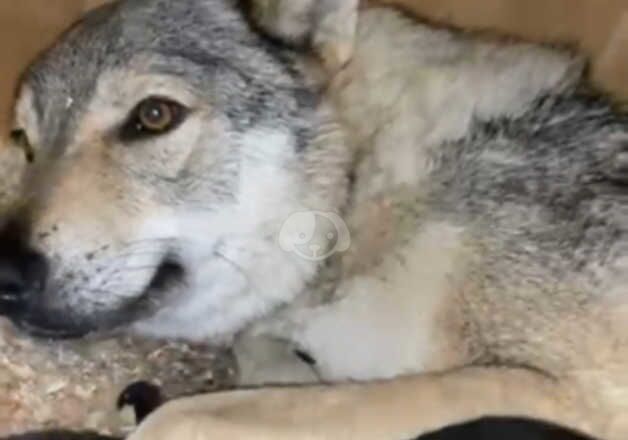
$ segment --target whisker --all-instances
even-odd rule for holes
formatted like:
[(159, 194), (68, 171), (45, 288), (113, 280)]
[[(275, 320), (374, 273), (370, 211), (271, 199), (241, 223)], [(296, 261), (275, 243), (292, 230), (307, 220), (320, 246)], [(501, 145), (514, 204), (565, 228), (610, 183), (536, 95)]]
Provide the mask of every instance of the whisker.
[(251, 284), (249, 276), (241, 266), (226, 256), (218, 250), (216, 249), (213, 253), (215, 256), (221, 259), (229, 264), (241, 274), (246, 280), (248, 284)]
[(150, 264), (145, 265), (131, 266), (126, 266), (117, 268), (108, 274), (108, 276), (115, 276), (121, 273), (125, 273), (142, 271), (149, 270), (155, 271), (159, 268), (158, 264)]

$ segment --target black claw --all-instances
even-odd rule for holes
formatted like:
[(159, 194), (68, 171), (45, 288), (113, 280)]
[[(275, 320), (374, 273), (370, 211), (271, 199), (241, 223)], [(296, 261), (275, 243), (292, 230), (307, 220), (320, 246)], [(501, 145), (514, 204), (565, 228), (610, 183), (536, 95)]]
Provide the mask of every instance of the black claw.
[(131, 406), (134, 410), (137, 424), (139, 424), (154, 411), (162, 405), (163, 399), (160, 388), (148, 382), (137, 382), (128, 386), (120, 395), (117, 402), (118, 409), (122, 409), (127, 406)]
[(317, 362), (316, 361), (310, 354), (301, 350), (295, 350), (294, 352), (297, 357), (305, 363), (311, 366), (315, 366)]

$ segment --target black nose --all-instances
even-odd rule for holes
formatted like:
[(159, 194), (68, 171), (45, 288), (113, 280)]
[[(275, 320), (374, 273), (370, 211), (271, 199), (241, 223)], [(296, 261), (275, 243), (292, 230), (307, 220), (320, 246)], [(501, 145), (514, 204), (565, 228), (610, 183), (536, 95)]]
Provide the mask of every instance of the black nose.
[(48, 275), (48, 263), (44, 255), (27, 247), (25, 243), (25, 238), (20, 229), (11, 225), (4, 227), (0, 233), (0, 314), (11, 314), (31, 299), (33, 294), (40, 292), (45, 286)]

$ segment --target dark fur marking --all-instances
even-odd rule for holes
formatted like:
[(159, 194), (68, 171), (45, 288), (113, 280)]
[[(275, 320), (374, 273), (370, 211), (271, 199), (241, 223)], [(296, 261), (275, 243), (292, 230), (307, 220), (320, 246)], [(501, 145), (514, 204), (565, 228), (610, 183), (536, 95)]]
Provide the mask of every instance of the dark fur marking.
[(536, 421), (511, 418), (487, 418), (454, 426), (432, 433), (417, 437), (412, 440), (593, 440), (592, 438), (554, 425)]
[(305, 363), (311, 366), (315, 366), (317, 363), (315, 359), (308, 353), (301, 350), (295, 350), (295, 355), (301, 360)]

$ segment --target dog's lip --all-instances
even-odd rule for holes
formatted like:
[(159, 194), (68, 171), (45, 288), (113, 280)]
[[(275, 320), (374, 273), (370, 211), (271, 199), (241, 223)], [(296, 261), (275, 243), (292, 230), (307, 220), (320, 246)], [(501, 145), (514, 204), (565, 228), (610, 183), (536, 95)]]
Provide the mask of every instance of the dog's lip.
[(159, 293), (168, 291), (171, 287), (184, 281), (186, 272), (184, 266), (175, 259), (170, 257), (165, 257), (157, 267), (152, 277), (142, 293), (133, 304), (140, 304), (147, 300), (154, 299), (154, 295)]
[(117, 328), (123, 327), (150, 316), (154, 315), (157, 311), (156, 307), (167, 298), (174, 287), (185, 282), (186, 270), (183, 265), (172, 258), (166, 256), (156, 268), (152, 277), (140, 295), (128, 303), (124, 307), (126, 318), (118, 323)]
[[(78, 325), (73, 328), (65, 328), (52, 322), (46, 320), (39, 320), (34, 318), (42, 313), (35, 310), (30, 303), (20, 300), (8, 300), (0, 294), (0, 310), (2, 310), (2, 315), (6, 316), (18, 329), (35, 338), (46, 339), (76, 339), (84, 337), (92, 331), (86, 327)], [(35, 324), (41, 321), (43, 321), (43, 324)]]
[(81, 339), (86, 337), (93, 332), (87, 329), (71, 329), (47, 328), (42, 326), (34, 325), (25, 319), (16, 319), (14, 322), (17, 327), (32, 337), (41, 339), (58, 340), (62, 340)]
[(161, 264), (156, 268), (153, 276), (140, 296), (130, 303), (122, 310), (113, 311), (105, 316), (100, 317), (100, 325), (84, 325), (77, 321), (74, 326), (65, 326), (68, 322), (59, 323), (51, 322), (45, 319), (35, 319), (34, 313), (38, 315), (43, 312), (38, 312), (26, 304), (17, 312), (12, 314), (10, 318), (17, 328), (34, 338), (46, 340), (71, 340), (82, 339), (92, 335), (101, 335), (105, 333), (109, 334), (126, 326), (136, 320), (143, 310), (143, 306), (152, 302), (155, 293), (169, 290), (170, 286), (183, 280), (185, 272), (183, 266), (171, 258), (165, 258)]

